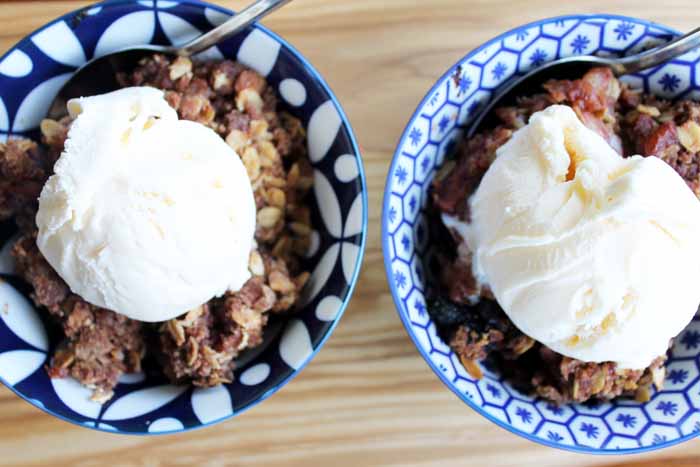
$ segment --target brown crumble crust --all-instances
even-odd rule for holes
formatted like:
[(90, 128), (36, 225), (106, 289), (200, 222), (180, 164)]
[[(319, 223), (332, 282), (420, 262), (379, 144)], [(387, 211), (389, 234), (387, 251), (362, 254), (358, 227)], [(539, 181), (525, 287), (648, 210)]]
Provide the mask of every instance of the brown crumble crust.
[[(496, 150), (510, 139), (514, 131), (524, 126), (532, 114), (554, 104), (570, 105), (584, 124), (602, 136), (615, 149), (625, 157), (635, 154), (659, 157), (676, 170), (696, 194), (700, 197), (700, 104), (689, 100), (671, 102), (630, 89), (618, 81), (607, 68), (593, 68), (580, 79), (574, 80), (549, 81), (543, 85), (544, 93), (519, 99), (515, 106), (496, 109), (500, 123), (492, 129), (480, 133), (460, 144), (455, 158), (445, 163), (434, 179), (431, 191), (435, 222), (439, 222), (439, 213), (446, 213), (469, 221), (469, 211), (466, 201), (496, 156)], [(659, 356), (645, 370), (621, 370), (613, 363), (588, 363), (565, 357), (523, 335), (510, 321), (495, 301), (489, 290), (480, 289), (471, 272), (471, 254), (455, 232), (451, 232), (456, 244), (451, 251), (440, 252), (439, 259), (442, 272), (442, 293), (463, 310), (462, 324), (442, 326), (441, 331), (472, 377), (482, 377), (476, 361), (486, 360), (500, 368), (504, 376), (517, 387), (557, 403), (582, 402), (594, 399), (607, 400), (620, 396), (634, 397), (642, 401), (649, 400), (652, 384), (661, 389), (664, 380), (666, 355)]]
[(34, 203), (40, 193), (47, 176), (46, 158), (41, 149), (35, 142), (25, 139), (19, 139), (0, 144), (0, 220), (5, 220), (17, 215), (28, 204)]
[(141, 371), (142, 362), (147, 353), (156, 358), (166, 376), (173, 382), (208, 387), (232, 381), (236, 357), (244, 350), (260, 345), (270, 313), (282, 313), (293, 309), (309, 276), (301, 267), (300, 260), (310, 245), (311, 215), (305, 200), (314, 181), (306, 147), (306, 134), (299, 120), (286, 113), (277, 111), (277, 96), (261, 75), (234, 61), (193, 63), (187, 58), (170, 59), (159, 54), (142, 61), (133, 72), (118, 77), (123, 86), (151, 86), (165, 90), (166, 99), (182, 118), (199, 122), (213, 128), (240, 155), (253, 185), (257, 210), (256, 249), (250, 254), (249, 267), (253, 276), (237, 293), (229, 292), (175, 319), (154, 326), (129, 319), (116, 313), (93, 306), (74, 294), (41, 255), (36, 245), (36, 201), (54, 163), (61, 154), (71, 121), (68, 116), (60, 120), (44, 120), (41, 125), (43, 147), (27, 139), (14, 139), (0, 145), (0, 220), (14, 218), (22, 235), (12, 249), (19, 273), (32, 287), (31, 299), (61, 326), (65, 338), (56, 350), (47, 369), (51, 377), (73, 377), (94, 391), (93, 399), (103, 402), (110, 399), (120, 376), (125, 373)]
[(141, 323), (104, 309), (93, 306), (70, 292), (69, 288), (45, 260), (36, 246), (36, 231), (24, 234), (14, 245), (12, 251), (20, 275), (32, 285), (33, 291), (31, 297), (37, 306), (46, 310), (61, 327), (65, 338), (55, 352), (47, 368), (50, 378), (72, 376), (86, 386), (94, 390), (93, 399), (102, 402), (111, 398), (113, 389), (122, 373), (140, 372), (145, 349)]

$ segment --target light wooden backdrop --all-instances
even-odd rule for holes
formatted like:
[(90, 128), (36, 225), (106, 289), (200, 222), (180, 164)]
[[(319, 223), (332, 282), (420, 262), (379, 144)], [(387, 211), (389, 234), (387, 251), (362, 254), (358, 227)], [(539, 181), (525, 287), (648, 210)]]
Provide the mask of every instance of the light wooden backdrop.
[[(336, 93), (352, 121), (363, 150), (369, 189), (369, 220), (368, 245), (359, 285), (343, 320), (323, 350), (297, 378), (269, 400), (237, 418), (211, 428), (180, 435), (153, 438), (110, 435), (79, 428), (50, 417), (14, 396), (6, 388), (0, 388), (0, 465), (148, 466), (291, 465), (325, 466), (402, 465), (547, 466), (688, 467), (700, 465), (700, 439), (653, 454), (624, 457), (585, 456), (542, 447), (504, 431), (473, 412), (442, 385), (421, 358), (398, 320), (385, 279), (380, 242), (380, 209), (385, 176), (395, 144), (414, 107), (438, 77), (469, 50), (497, 34), (522, 23), (559, 14), (604, 12), (641, 16), (686, 31), (700, 24), (698, 0), (581, 0), (576, 2), (543, 0), (297, 0), (264, 22), (291, 42), (320, 70)], [(89, 3), (82, 1), (17, 1), (0, 3), (0, 50), (5, 50), (30, 31), (61, 14)], [(216, 1), (238, 10), (245, 1)]]

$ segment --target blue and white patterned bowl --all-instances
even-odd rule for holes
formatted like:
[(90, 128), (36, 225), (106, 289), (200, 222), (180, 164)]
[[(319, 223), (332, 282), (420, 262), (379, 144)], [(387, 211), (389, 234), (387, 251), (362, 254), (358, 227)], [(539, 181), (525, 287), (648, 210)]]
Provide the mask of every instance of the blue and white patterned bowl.
[[(0, 297), (0, 381), (34, 405), (64, 420), (101, 430), (139, 434), (176, 432), (208, 425), (238, 414), (269, 397), (303, 369), (333, 331), (349, 300), (355, 284), (364, 250), (367, 215), (366, 187), (360, 154), (351, 128), (336, 98), (317, 71), (288, 43), (263, 27), (256, 26), (208, 51), (209, 56), (236, 58), (266, 76), (270, 84), (278, 89), (288, 111), (300, 118), (308, 133), (310, 156), (314, 170), (314, 200), (312, 212), (315, 228), (308, 266), (312, 274), (301, 311), (290, 320), (276, 338), (252, 361), (238, 370), (234, 383), (206, 390), (174, 385), (140, 374), (123, 376), (112, 400), (102, 406), (88, 400), (90, 392), (71, 379), (49, 380), (43, 366), (55, 343), (16, 277), (8, 251), (15, 231), (10, 221), (0, 225)], [(181, 43), (225, 20), (232, 12), (199, 1), (110, 1), (68, 14), (28, 35), (0, 59), (0, 137), (36, 136), (38, 126), (56, 92), (75, 70), (89, 58), (131, 45), (154, 43)]]
[[(648, 44), (666, 41), (679, 33), (666, 27), (634, 18), (604, 15), (575, 15), (544, 20), (516, 28), (486, 43), (467, 55), (440, 78), (421, 103), (408, 124), (395, 153), (386, 184), (382, 222), (382, 237), (386, 271), (399, 315), (423, 357), (444, 383), (468, 405), (494, 423), (528, 439), (550, 446), (588, 453), (633, 453), (666, 447), (695, 437), (700, 431), (700, 318), (696, 318), (676, 341), (669, 363), (665, 390), (655, 393), (648, 403), (622, 400), (596, 405), (571, 405), (558, 407), (519, 392), (503, 382), (499, 375), (484, 369), (484, 378), (476, 382), (463, 368), (455, 354), (438, 336), (426, 309), (424, 292), (430, 288), (429, 271), (423, 266), (431, 255), (429, 232), (424, 213), (430, 181), (474, 115), (492, 97), (494, 90), (511, 78), (547, 61), (576, 54), (627, 55)], [(657, 68), (625, 79), (631, 84), (666, 98), (700, 97), (700, 49)], [(452, 79), (459, 72), (461, 80)]]

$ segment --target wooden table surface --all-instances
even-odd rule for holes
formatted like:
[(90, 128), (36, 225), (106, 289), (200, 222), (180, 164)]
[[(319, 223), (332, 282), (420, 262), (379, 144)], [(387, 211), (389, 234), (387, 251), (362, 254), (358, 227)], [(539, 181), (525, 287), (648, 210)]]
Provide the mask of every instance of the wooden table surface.
[[(505, 30), (529, 21), (560, 14), (605, 12), (640, 16), (686, 31), (700, 24), (697, 0), (581, 0), (574, 2), (543, 0), (297, 0), (264, 22), (300, 49), (325, 77), (346, 109), (363, 150), (369, 190), (369, 226), (367, 250), (359, 284), (344, 318), (322, 351), (297, 378), (269, 400), (235, 419), (193, 433), (155, 438), (103, 434), (58, 421), (19, 399), (4, 387), (0, 389), (0, 465), (158, 466), (279, 465), (409, 465), (544, 466), (687, 467), (700, 465), (700, 441), (692, 441), (657, 453), (623, 457), (584, 456), (543, 447), (511, 434), (480, 417), (445, 388), (420, 357), (397, 317), (385, 279), (380, 242), (380, 215), (385, 176), (397, 138), (418, 102), (438, 77), (469, 50)], [(0, 5), (0, 50), (5, 50), (30, 31), (63, 13), (89, 3), (82, 1), (3, 1)], [(217, 1), (238, 10), (246, 1)]]

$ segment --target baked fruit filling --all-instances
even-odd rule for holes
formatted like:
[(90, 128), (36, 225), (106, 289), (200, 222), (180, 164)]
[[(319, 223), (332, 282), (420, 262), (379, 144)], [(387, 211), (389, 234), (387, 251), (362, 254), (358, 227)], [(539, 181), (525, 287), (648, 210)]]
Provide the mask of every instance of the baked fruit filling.
[(188, 59), (155, 55), (142, 61), (133, 72), (117, 76), (123, 86), (148, 86), (163, 90), (167, 101), (181, 119), (195, 121), (212, 129), (240, 155), (253, 189), (257, 214), (255, 236), (257, 247), (250, 254), (248, 268), (252, 276), (240, 290), (213, 299), (172, 320), (155, 324), (140, 322), (91, 304), (74, 294), (42, 255), (37, 246), (37, 199), (63, 149), (71, 123), (70, 116), (57, 121), (45, 119), (41, 125), (41, 141), (12, 139), (0, 145), (0, 220), (14, 219), (21, 235), (12, 248), (17, 272), (31, 287), (31, 298), (54, 326), (61, 340), (46, 369), (51, 377), (72, 377), (94, 390), (93, 399), (103, 402), (110, 399), (121, 374), (143, 371), (163, 374), (173, 382), (208, 387), (232, 381), (237, 358), (243, 351), (261, 345), (265, 327), (270, 317), (292, 311), (309, 276), (301, 261), (310, 244), (311, 222), (308, 195), (313, 182), (311, 165), (308, 159), (305, 130), (299, 120), (281, 110), (274, 90), (260, 74), (234, 61), (193, 62)]
[[(445, 162), (432, 183), (431, 227), (439, 245), (445, 245), (438, 254), (438, 269), (441, 273), (440, 283), (428, 307), (441, 335), (459, 357), (467, 371), (476, 379), (482, 376), (478, 360), (498, 369), (507, 380), (523, 391), (536, 394), (555, 403), (584, 402), (592, 399), (607, 400), (621, 396), (634, 397), (641, 401), (649, 400), (652, 384), (661, 389), (664, 380), (666, 355), (660, 355), (643, 369), (622, 368), (614, 362), (587, 362), (564, 356), (521, 332), (498, 303), (489, 287), (476, 278), (473, 269), (473, 253), (457, 229), (442, 227), (444, 215), (468, 225), (472, 220), (470, 200), (496, 158), (498, 150), (510, 141), (516, 131), (526, 126), (534, 114), (556, 105), (569, 106), (583, 125), (598, 134), (612, 149), (625, 158), (635, 155), (660, 158), (677, 172), (696, 196), (700, 195), (700, 104), (689, 100), (669, 101), (632, 89), (617, 80), (607, 68), (593, 68), (579, 79), (551, 81), (544, 84), (542, 93), (520, 98), (515, 105), (495, 110), (499, 122), (494, 127), (461, 142), (453, 159)], [(566, 179), (571, 181), (576, 171), (576, 162), (573, 158)]]

